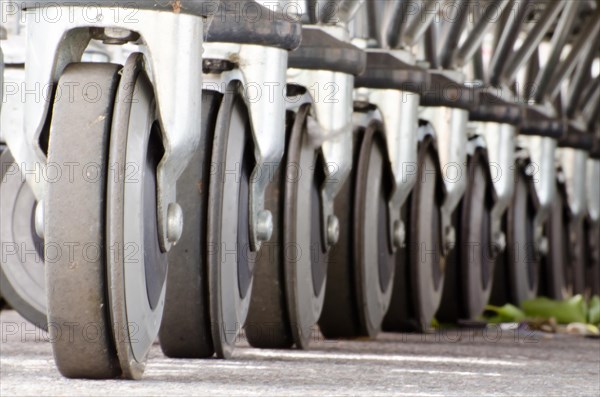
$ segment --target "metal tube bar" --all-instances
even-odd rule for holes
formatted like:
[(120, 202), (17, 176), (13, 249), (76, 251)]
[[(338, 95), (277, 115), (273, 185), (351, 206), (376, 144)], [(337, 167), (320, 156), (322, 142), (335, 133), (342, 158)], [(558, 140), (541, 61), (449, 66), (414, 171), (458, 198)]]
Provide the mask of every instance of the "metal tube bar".
[(493, 0), (487, 7), (482, 15), (478, 16), (478, 21), (463, 43), (454, 54), (454, 63), (457, 67), (461, 67), (470, 61), (477, 50), (480, 47), (486, 33), (491, 25), (492, 21), (500, 16), (508, 4), (510, 0)]
[(578, 105), (586, 105), (586, 102), (582, 102), (583, 96), (580, 94), (583, 92), (586, 85), (589, 81), (591, 76), (590, 74), (593, 61), (597, 54), (596, 50), (600, 44), (600, 40), (597, 36), (589, 46), (574, 75), (571, 80), (569, 88), (569, 92), (567, 100), (567, 114), (570, 118), (574, 115), (577, 109)]
[(536, 23), (531, 32), (528, 34), (520, 48), (513, 55), (510, 59), (503, 74), (503, 80), (507, 85), (511, 85), (514, 81), (518, 70), (527, 62), (554, 22), (560, 12), (564, 6), (565, 3), (560, 1), (556, 1), (550, 3), (540, 18), (540, 22)]
[[(512, 51), (517, 39), (522, 25), (525, 19), (531, 0), (523, 0), (520, 2), (513, 0), (511, 7), (506, 8), (504, 13), (507, 14), (503, 24), (497, 27), (500, 32), (495, 51), (490, 62), (489, 71), (490, 69), (490, 83), (497, 87), (501, 82), (501, 77), (506, 65), (507, 60)], [(509, 17), (516, 4), (518, 7), (517, 13), (514, 18)]]
[(590, 38), (596, 38), (600, 33), (600, 8), (594, 14), (590, 16), (579, 35), (568, 56), (558, 67), (556, 72), (548, 85), (547, 90), (549, 96), (554, 97), (559, 88), (562, 81), (571, 71), (582, 54), (582, 51), (589, 43)]
[(410, 47), (416, 44), (431, 25), (436, 15), (439, 8), (439, 0), (424, 0), (416, 15), (408, 21), (407, 26), (401, 37), (401, 41), (405, 46)]
[(439, 69), (439, 61), (437, 57), (437, 45), (436, 47), (437, 39), (437, 26), (434, 24), (430, 24), (426, 32), (424, 39), (425, 54), (426, 58), (430, 65), (430, 69)]
[(408, 16), (406, 12), (407, 4), (407, 0), (394, 0), (388, 4), (388, 8), (386, 10), (386, 14), (385, 22), (383, 25), (383, 29), (382, 36), (384, 40), (384, 45), (390, 48), (396, 48), (401, 41), (401, 35)]
[(442, 67), (448, 69), (452, 67), (453, 55), (464, 29), (467, 20), (468, 12), (468, 0), (458, 0), (456, 3), (458, 7), (457, 11), (455, 15), (455, 19), (451, 24), (449, 30), (441, 47), (441, 51), (440, 58)]
[(576, 1), (567, 1), (553, 35), (551, 44), (552, 48), (550, 56), (546, 61), (544, 66), (536, 78), (535, 82), (536, 88), (536, 94), (534, 99), (539, 103), (542, 102), (547, 92), (548, 83), (552, 76), (555, 67), (558, 63), (564, 47), (572, 31), (574, 22), (580, 7), (580, 3)]

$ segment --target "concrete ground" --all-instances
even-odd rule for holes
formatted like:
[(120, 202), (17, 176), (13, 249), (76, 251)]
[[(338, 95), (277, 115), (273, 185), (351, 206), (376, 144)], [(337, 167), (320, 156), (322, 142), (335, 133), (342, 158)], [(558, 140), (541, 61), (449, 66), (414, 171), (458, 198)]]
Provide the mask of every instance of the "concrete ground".
[(568, 335), (550, 335), (512, 329), (489, 328), (485, 330), (453, 330), (424, 335), (407, 335), (383, 334), (375, 341), (368, 340), (325, 342), (317, 337), (311, 351), (284, 351), (251, 349), (242, 341), (232, 360), (176, 360), (164, 358), (158, 344), (152, 350), (144, 378), (140, 381), (109, 380), (105, 381), (68, 380), (60, 376), (53, 363), (51, 347), (40, 331), (36, 331), (14, 312), (3, 311), (0, 315), (0, 396), (89, 395), (99, 396), (164, 395), (332, 395), (465, 396), (501, 395), (520, 396), (600, 396), (600, 340)]

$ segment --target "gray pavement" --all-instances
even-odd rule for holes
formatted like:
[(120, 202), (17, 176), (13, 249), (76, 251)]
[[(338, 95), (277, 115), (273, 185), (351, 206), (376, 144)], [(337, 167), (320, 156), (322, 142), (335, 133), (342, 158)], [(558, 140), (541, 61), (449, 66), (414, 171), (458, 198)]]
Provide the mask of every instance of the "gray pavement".
[(485, 331), (453, 330), (424, 335), (409, 335), (383, 334), (375, 341), (362, 340), (327, 342), (317, 337), (311, 351), (286, 351), (250, 349), (242, 339), (232, 360), (175, 360), (164, 358), (157, 344), (152, 350), (144, 379), (140, 381), (109, 380), (105, 381), (68, 380), (60, 376), (53, 363), (51, 348), (43, 333), (36, 331), (14, 312), (3, 311), (0, 315), (0, 396), (21, 395), (45, 396), (72, 395), (114, 396), (151, 395), (261, 395), (329, 395), (468, 396), (497, 395), (524, 396), (600, 396), (600, 340), (568, 335), (549, 335), (511, 329), (489, 328)]

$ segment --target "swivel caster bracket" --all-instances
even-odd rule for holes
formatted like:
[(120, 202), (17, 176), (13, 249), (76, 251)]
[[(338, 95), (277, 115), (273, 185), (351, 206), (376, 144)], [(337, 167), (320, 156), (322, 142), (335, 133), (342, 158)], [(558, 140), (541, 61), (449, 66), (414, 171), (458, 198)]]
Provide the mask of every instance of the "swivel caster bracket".
[[(201, 132), (198, 127), (197, 115), (201, 113), (201, 100), (202, 78), (197, 71), (202, 69), (202, 53), (203, 19), (199, 16), (139, 9), (134, 20), (128, 19), (128, 14), (116, 12), (114, 8), (98, 7), (63, 7), (58, 7), (57, 19), (50, 20), (44, 17), (44, 8), (33, 8), (26, 10), (29, 37), (44, 37), (44, 40), (28, 40), (27, 55), (26, 87), (38, 89), (55, 85), (67, 65), (79, 61), (92, 36), (93, 28), (121, 29), (139, 34), (141, 41), (148, 48), (145, 56), (146, 68), (154, 83), (160, 122), (164, 134), (162, 138), (165, 152), (157, 170), (157, 205), (160, 247), (167, 252), (173, 244), (167, 233), (168, 225), (168, 207), (176, 201), (175, 182), (186, 167), (199, 141)], [(39, 202), (44, 199), (46, 187), (42, 174), (46, 161), (46, 156), (39, 144), (39, 139), (48, 115), (51, 100), (34, 100), (33, 96), (28, 96), (25, 107), (24, 134), (19, 131), (8, 135), (7, 140), (14, 149), (15, 161), (36, 172), (28, 174), (27, 180)]]

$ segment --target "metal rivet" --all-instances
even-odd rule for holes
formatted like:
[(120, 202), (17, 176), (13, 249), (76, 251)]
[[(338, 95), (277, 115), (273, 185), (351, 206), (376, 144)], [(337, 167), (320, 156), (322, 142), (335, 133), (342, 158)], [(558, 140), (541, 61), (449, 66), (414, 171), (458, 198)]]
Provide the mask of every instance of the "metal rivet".
[(330, 245), (336, 244), (338, 242), (339, 238), (340, 231), (339, 222), (338, 218), (334, 215), (329, 215), (328, 217), (327, 228), (327, 240)]
[(167, 216), (167, 235), (168, 241), (174, 244), (178, 242), (182, 235), (183, 231), (183, 214), (182, 209), (180, 205), (176, 203), (170, 203), (168, 207)]
[(44, 239), (44, 205), (43, 200), (37, 203), (35, 210), (35, 219), (34, 223), (35, 229), (36, 234), (42, 239)]
[(270, 211), (266, 210), (260, 210), (257, 217), (256, 232), (257, 239), (261, 242), (268, 241), (271, 239), (273, 230), (273, 224), (272, 215)]
[(394, 226), (394, 243), (397, 248), (402, 248), (405, 246), (406, 234), (405, 226), (404, 222), (400, 221), (396, 221), (395, 225)]

